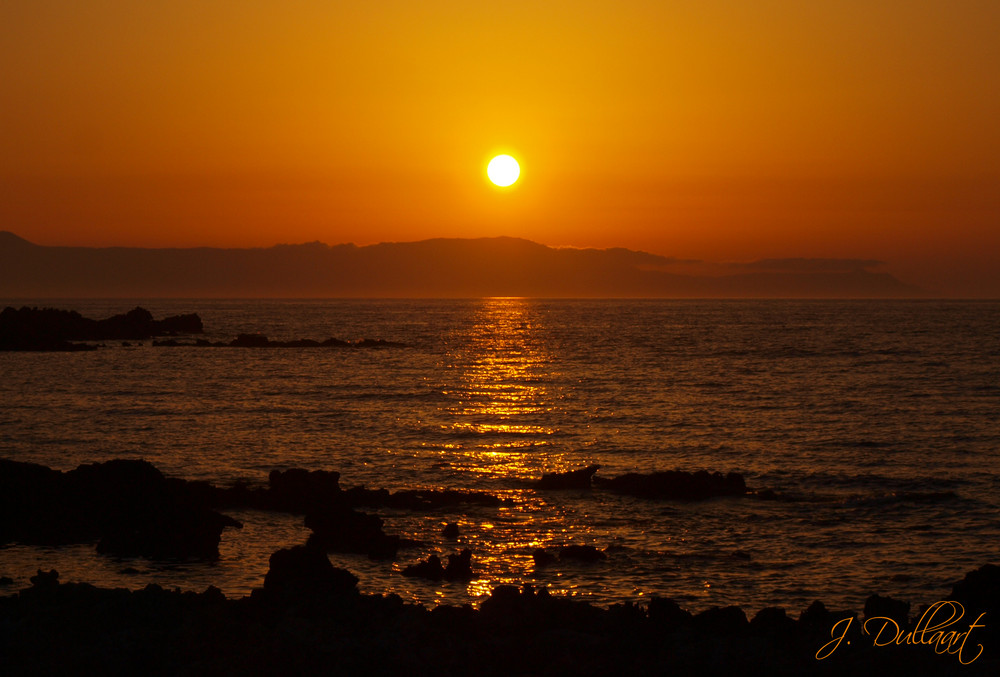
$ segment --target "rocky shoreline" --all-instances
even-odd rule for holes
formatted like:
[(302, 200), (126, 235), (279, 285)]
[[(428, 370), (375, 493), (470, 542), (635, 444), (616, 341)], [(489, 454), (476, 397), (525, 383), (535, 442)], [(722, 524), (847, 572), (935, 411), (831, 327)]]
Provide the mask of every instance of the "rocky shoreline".
[[(241, 526), (219, 510), (246, 507), (301, 515), (312, 532), (306, 544), (274, 552), (262, 587), (242, 599), (228, 599), (215, 587), (202, 593), (169, 591), (152, 584), (141, 590), (103, 589), (84, 583), (60, 583), (57, 571), (38, 571), (30, 586), (0, 599), (0, 654), (6, 675), (86, 674), (429, 674), (536, 675), (672, 674), (869, 675), (900, 672), (923, 675), (993, 675), (1000, 667), (1000, 567), (988, 563), (919, 609), (889, 597), (870, 595), (862, 613), (829, 610), (820, 601), (799, 612), (769, 606), (749, 618), (739, 606), (715, 607), (693, 613), (664, 597), (603, 607), (549, 594), (545, 588), (498, 586), (479, 606), (425, 608), (392, 595), (361, 594), (354, 574), (331, 565), (327, 552), (353, 552), (384, 560), (420, 543), (385, 533), (381, 517), (357, 509), (382, 506), (417, 511), (452, 509), (461, 505), (500, 506), (503, 500), (488, 493), (447, 490), (388, 491), (361, 487), (341, 489), (339, 472), (273, 469), (265, 486), (219, 486), (167, 477), (145, 460), (119, 460), (83, 465), (66, 473), (33, 464), (0, 459), (0, 546), (9, 542), (53, 545), (96, 542), (100, 555), (216, 559), (222, 530)], [(627, 477), (617, 489), (639, 488), (634, 495), (683, 500), (748, 493), (739, 474), (669, 472)], [(450, 556), (446, 565), (435, 555), (406, 567), (401, 574), (437, 581), (465, 581), (473, 577), (473, 553), (467, 549)], [(536, 566), (601, 560), (605, 553), (590, 546), (572, 546), (534, 552)], [(594, 466), (541, 479), (540, 490), (581, 489), (597, 472)], [(16, 587), (0, 568), (0, 591)], [(942, 626), (949, 613), (961, 608), (961, 616)], [(458, 526), (450, 524), (445, 537), (454, 538)], [(927, 627), (939, 625), (938, 643)]]
[[(213, 587), (201, 593), (169, 591), (153, 584), (141, 590), (103, 589), (84, 583), (60, 583), (57, 571), (37, 572), (30, 587), (0, 599), (0, 650), (6, 675), (102, 674), (107, 675), (402, 675), (608, 675), (736, 675), (995, 675), (1000, 665), (997, 628), (991, 621), (1000, 611), (1000, 567), (990, 564), (970, 573), (943, 598), (963, 604), (965, 616), (950, 629), (967, 635), (959, 652), (936, 651), (930, 634), (919, 643), (876, 643), (873, 634), (891, 621), (920, 637), (920, 613), (909, 613), (909, 605), (873, 594), (861, 615), (827, 610), (819, 601), (795, 617), (778, 608), (764, 608), (749, 620), (739, 607), (711, 608), (692, 615), (670, 600), (654, 598), (644, 605), (624, 603), (606, 609), (548, 594), (544, 588), (497, 586), (479, 608), (442, 606), (431, 609), (403, 602), (399, 597), (360, 594), (352, 573), (332, 566), (321, 549), (301, 545), (274, 553), (262, 587), (242, 599), (228, 599)], [(981, 612), (986, 627), (968, 628)]]

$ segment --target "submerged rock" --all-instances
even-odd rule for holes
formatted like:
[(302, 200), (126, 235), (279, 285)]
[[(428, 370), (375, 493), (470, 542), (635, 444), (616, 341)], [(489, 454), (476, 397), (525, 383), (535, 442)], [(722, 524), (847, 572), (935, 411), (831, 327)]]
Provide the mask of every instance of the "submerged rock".
[(593, 478), (596, 485), (613, 492), (646, 498), (691, 500), (699, 500), (724, 496), (742, 496), (748, 492), (743, 475), (731, 472), (724, 475), (718, 472), (697, 471), (692, 473), (683, 471), (664, 471), (647, 474), (631, 473), (612, 478)]
[(591, 489), (592, 479), (594, 475), (601, 466), (594, 464), (585, 468), (564, 472), (558, 473), (543, 474), (542, 478), (535, 483), (536, 489), (551, 490), (576, 489)]
[(606, 559), (607, 555), (602, 551), (593, 546), (587, 545), (571, 545), (560, 548), (559, 553), (559, 559), (562, 561), (594, 562)]
[(417, 577), (435, 581), (445, 580), (449, 581), (464, 580), (470, 580), (473, 576), (471, 565), (471, 550), (463, 549), (460, 553), (448, 555), (448, 563), (446, 567), (442, 565), (440, 558), (434, 554), (430, 555), (427, 559), (408, 566), (403, 569), (402, 575), (409, 577)]

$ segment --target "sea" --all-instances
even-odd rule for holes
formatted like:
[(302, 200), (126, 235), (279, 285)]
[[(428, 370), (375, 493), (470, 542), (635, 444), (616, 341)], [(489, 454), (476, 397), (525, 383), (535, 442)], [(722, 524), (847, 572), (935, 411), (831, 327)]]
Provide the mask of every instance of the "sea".
[[(408, 347), (376, 349), (155, 347), (149, 341), (72, 353), (0, 353), (0, 456), (68, 470), (84, 463), (120, 458), (146, 458), (168, 475), (226, 485), (241, 480), (264, 485), (272, 468), (338, 470), (344, 488), (447, 488), (486, 491), (509, 500), (504, 505), (421, 512), (379, 509), (386, 531), (424, 542), (391, 562), (331, 553), (331, 562), (356, 574), (365, 593), (392, 594), (423, 604), (478, 604), (497, 584), (532, 585), (601, 606), (667, 596), (693, 611), (734, 604), (748, 612), (779, 605), (795, 616), (817, 598), (831, 608), (861, 611), (868, 594), (887, 594), (918, 606), (946, 598), (953, 582), (986, 563), (1000, 561), (1000, 301), (564, 300), (485, 298), (461, 300), (387, 300), (5, 299), (2, 305), (68, 308), (98, 319), (142, 305), (156, 316), (198, 312), (210, 341), (229, 341), (239, 333), (260, 332), (273, 339), (386, 339)], [(25, 586), (38, 568), (59, 570), (62, 580), (138, 589), (151, 583), (198, 592), (212, 585), (237, 598), (262, 585), (270, 554), (308, 538), (300, 516), (239, 509), (229, 513), (245, 526), (225, 529), (218, 562), (123, 560), (96, 554), (94, 543), (52, 548), (10, 544), (0, 547), (0, 574), (15, 579), (8, 592)], [(545, 473), (575, 469), (599, 463), (599, 477), (667, 470), (740, 472), (751, 494), (693, 502), (633, 498), (602, 490), (539, 492), (532, 484)], [(402, 568), (435, 553), (442, 556), (471, 548), (475, 575), (470, 582), (432, 582), (401, 576)], [(596, 546), (608, 555), (603, 561), (535, 567), (532, 552), (575, 544)], [(457, 542), (440, 535), (449, 521), (460, 526)]]

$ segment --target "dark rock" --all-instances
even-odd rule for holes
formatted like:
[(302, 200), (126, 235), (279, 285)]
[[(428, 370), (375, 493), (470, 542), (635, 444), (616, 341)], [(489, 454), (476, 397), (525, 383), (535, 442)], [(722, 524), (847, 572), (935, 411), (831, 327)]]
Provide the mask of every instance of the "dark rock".
[(52, 545), (98, 541), (98, 552), (126, 556), (138, 556), (161, 559), (194, 557), (216, 559), (222, 530), (227, 526), (240, 527), (239, 523), (186, 496), (173, 491), (172, 486), (157, 469), (145, 461), (117, 460), (81, 466), (65, 474), (37, 465), (0, 460), (0, 543), (12, 541)]
[(809, 631), (814, 633), (818, 630), (827, 633), (835, 621), (840, 619), (834, 619), (834, 615), (827, 609), (823, 603), (817, 600), (812, 603), (809, 607), (800, 614), (799, 619), (799, 624)]
[(405, 567), (402, 572), (402, 576), (413, 577), (417, 577), (435, 581), (443, 580), (445, 574), (445, 570), (441, 563), (440, 558), (436, 555), (432, 554), (425, 560)]
[(968, 611), (985, 612), (994, 618), (1000, 618), (1000, 566), (993, 564), (987, 564), (976, 570), (970, 572), (959, 582), (954, 585), (948, 599), (962, 603)]
[(92, 349), (93, 346), (68, 343), (72, 341), (95, 341), (108, 340), (131, 341), (147, 339), (156, 336), (183, 333), (202, 333), (201, 321), (197, 315), (175, 316), (156, 321), (148, 310), (138, 307), (126, 313), (101, 320), (85, 318), (75, 311), (46, 308), (41, 309), (24, 307), (17, 309), (8, 306), (0, 315), (0, 350), (75, 350)]
[(446, 580), (450, 581), (463, 580), (470, 580), (473, 576), (471, 565), (471, 550), (464, 549), (458, 554), (448, 555), (448, 563), (447, 567), (442, 566), (440, 559), (437, 555), (431, 554), (428, 559), (406, 567), (402, 570), (402, 575), (409, 577), (417, 577), (435, 581)]
[(692, 500), (699, 500), (722, 496), (740, 496), (746, 494), (747, 490), (743, 476), (738, 473), (723, 474), (716, 472), (699, 471), (692, 473), (681, 471), (666, 471), (647, 474), (632, 473), (612, 478), (594, 477), (594, 484), (617, 493), (646, 498)]
[(447, 524), (442, 530), (441, 534), (446, 538), (452, 540), (457, 539), (459, 535), (459, 528), (457, 524), (453, 522)]
[(888, 618), (894, 620), (900, 629), (908, 626), (910, 605), (908, 602), (899, 601), (887, 596), (881, 596), (877, 594), (873, 594), (865, 601), (864, 612), (865, 619), (880, 617)]
[(542, 478), (534, 484), (536, 488), (546, 490), (585, 489), (591, 488), (592, 479), (594, 475), (600, 467), (599, 465), (591, 465), (586, 468), (559, 473), (543, 474)]
[(264, 588), (266, 592), (284, 596), (289, 595), (342, 595), (356, 592), (357, 578), (347, 570), (333, 567), (323, 550), (307, 546), (296, 546), (291, 548), (279, 550), (271, 555), (269, 562), (269, 568), (264, 580)]
[(351, 344), (352, 347), (363, 348), (398, 348), (407, 347), (407, 345), (403, 343), (389, 341), (381, 339), (364, 339)]
[(548, 552), (542, 548), (539, 548), (534, 551), (532, 556), (536, 567), (541, 568), (548, 566), (556, 562), (558, 558), (556, 555)]
[(39, 589), (55, 589), (58, 585), (59, 572), (53, 569), (46, 572), (41, 569), (37, 569), (37, 574), (29, 579), (33, 587)]
[(231, 341), (229, 345), (233, 347), (268, 347), (270, 343), (267, 337), (261, 334), (239, 334), (236, 338)]
[(201, 318), (197, 314), (191, 313), (165, 318), (157, 323), (157, 333), (161, 335), (192, 334), (203, 334), (204, 330)]
[(570, 560), (582, 562), (594, 562), (606, 559), (606, 554), (600, 550), (593, 546), (585, 545), (571, 545), (560, 548), (559, 553), (559, 559), (562, 561)]
[(269, 474), (269, 502), (272, 509), (301, 514), (333, 505), (338, 505), (343, 503), (339, 482), (340, 474), (334, 471), (308, 470), (293, 468), (284, 471), (272, 470)]
[(649, 620), (665, 630), (672, 630), (690, 625), (693, 620), (692, 614), (678, 605), (673, 599), (654, 597), (649, 602), (647, 613)]
[(703, 632), (714, 636), (731, 635), (739, 633), (748, 628), (749, 623), (743, 610), (737, 606), (728, 606), (726, 607), (713, 607), (696, 615), (693, 620), (696, 628)]
[(454, 554), (448, 555), (448, 563), (444, 571), (444, 578), (449, 581), (460, 580), (471, 580), (473, 577), (473, 572), (471, 566), (471, 550), (467, 549), (463, 549), (459, 554)]
[(314, 532), (308, 539), (309, 544), (327, 551), (367, 554), (378, 559), (391, 559), (395, 557), (400, 545), (399, 537), (386, 535), (382, 529), (383, 521), (379, 516), (356, 511), (343, 505), (333, 505), (308, 513), (305, 518), (305, 526)]
[(10, 577), (4, 576), (0, 576), (0, 586), (6, 586), (14, 584), (14, 579)]
[(444, 489), (442, 490), (427, 489), (403, 490), (391, 493), (383, 489), (370, 489), (360, 486), (344, 490), (344, 501), (355, 507), (368, 506), (412, 510), (435, 510), (467, 505), (477, 505), (489, 507), (501, 505), (505, 501), (487, 492)]
[(785, 609), (776, 607), (767, 607), (760, 610), (750, 622), (750, 629), (755, 632), (785, 638), (790, 637), (797, 627), (795, 621), (787, 616)]

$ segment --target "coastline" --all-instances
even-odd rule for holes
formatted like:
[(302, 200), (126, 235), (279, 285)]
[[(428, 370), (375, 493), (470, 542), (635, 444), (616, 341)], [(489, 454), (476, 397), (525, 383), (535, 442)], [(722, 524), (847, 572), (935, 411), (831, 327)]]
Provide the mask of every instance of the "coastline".
[[(716, 607), (692, 614), (666, 599), (653, 599), (645, 607), (626, 602), (603, 609), (529, 587), (498, 586), (480, 608), (440, 606), (430, 610), (393, 596), (359, 594), (353, 574), (331, 566), (322, 551), (300, 546), (274, 553), (264, 586), (242, 599), (228, 599), (212, 586), (202, 593), (169, 591), (153, 584), (141, 590), (103, 589), (84, 583), (58, 583), (58, 573), (39, 571), (30, 588), (0, 598), (0, 649), (8, 675), (63, 674), (231, 675), (242, 674), (402, 674), (547, 675), (658, 674), (881, 675), (887, 672), (928, 675), (993, 675), (1000, 666), (997, 628), (989, 622), (969, 633), (965, 617), (950, 624), (955, 632), (967, 631), (968, 647), (956, 652), (926, 636), (899, 645), (874, 636), (862, 619), (873, 618), (880, 628), (893, 618), (912, 631), (921, 620), (910, 613), (906, 623), (908, 605), (873, 594), (863, 615), (829, 610), (818, 601), (796, 617), (772, 606), (748, 619), (739, 607)], [(969, 575), (951, 591), (951, 599), (964, 599), (965, 610), (997, 617), (1000, 567), (987, 565)]]

